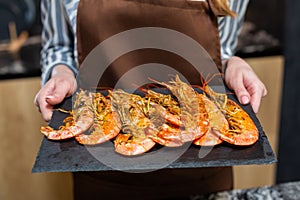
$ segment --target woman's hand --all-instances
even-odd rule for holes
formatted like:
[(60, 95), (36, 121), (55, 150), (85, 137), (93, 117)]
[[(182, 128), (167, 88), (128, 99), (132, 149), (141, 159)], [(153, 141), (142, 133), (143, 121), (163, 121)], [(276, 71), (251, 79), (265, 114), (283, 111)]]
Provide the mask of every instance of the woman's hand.
[(44, 85), (36, 95), (34, 101), (35, 105), (38, 107), (40, 112), (41, 112), (42, 116), (45, 121), (49, 121), (51, 118), (53, 111), (53, 106), (62, 102), (64, 98), (71, 96), (76, 90), (77, 88), (77, 83), (74, 74), (67, 66), (61, 65), (57, 65), (53, 70), (51, 76), (51, 77), (48, 82)]
[(247, 62), (242, 59), (238, 57), (234, 56), (226, 61), (227, 66), (225, 72), (225, 81), (229, 88), (233, 90), (237, 96), (238, 99), (241, 104), (246, 104), (250, 103), (255, 113), (258, 112), (261, 100), (267, 93), (267, 90), (265, 86), (252, 69)]

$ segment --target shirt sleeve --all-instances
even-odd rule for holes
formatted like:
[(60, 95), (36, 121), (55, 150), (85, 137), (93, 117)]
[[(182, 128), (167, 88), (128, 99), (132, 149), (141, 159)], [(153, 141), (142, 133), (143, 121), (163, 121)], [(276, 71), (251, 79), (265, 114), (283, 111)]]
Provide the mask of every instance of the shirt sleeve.
[(63, 1), (57, 0), (41, 0), (41, 19), (43, 27), (42, 32), (42, 47), (41, 54), (42, 76), (42, 84), (45, 84), (50, 78), (53, 67), (59, 64), (63, 64), (69, 67), (73, 71), (76, 76), (77, 72), (77, 64), (74, 57), (74, 37), (73, 33), (70, 28), (66, 16), (64, 8), (62, 4)]
[(240, 32), (242, 24), (244, 20), (244, 16), (246, 12), (249, 1), (250, 0), (229, 0), (229, 5), (232, 11), (236, 12), (236, 16), (237, 17), (233, 18), (229, 16), (221, 17), (218, 20), (219, 29), (220, 33), (221, 51), (221, 56), (222, 60), (228, 59), (234, 55), (236, 50), (236, 48), (238, 41), (238, 36)]

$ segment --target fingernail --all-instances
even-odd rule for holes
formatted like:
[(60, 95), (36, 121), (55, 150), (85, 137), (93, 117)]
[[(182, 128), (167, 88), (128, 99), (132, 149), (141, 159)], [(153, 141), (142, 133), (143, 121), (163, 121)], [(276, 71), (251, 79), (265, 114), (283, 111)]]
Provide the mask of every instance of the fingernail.
[(242, 96), (241, 100), (242, 102), (242, 104), (248, 104), (249, 102), (249, 98), (246, 96)]
[(50, 95), (49, 95), (44, 98), (49, 99), (54, 98), (54, 96)]

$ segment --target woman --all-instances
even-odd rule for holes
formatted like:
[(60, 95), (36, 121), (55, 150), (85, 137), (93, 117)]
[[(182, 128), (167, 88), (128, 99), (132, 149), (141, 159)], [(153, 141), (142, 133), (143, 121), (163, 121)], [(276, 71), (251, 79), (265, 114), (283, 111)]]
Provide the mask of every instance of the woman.
[[(58, 1), (48, 1), (44, 0), (42, 3), (42, 18), (44, 26), (43, 33), (43, 39), (42, 62), (43, 67), (42, 84), (43, 86), (36, 96), (35, 103), (38, 106), (45, 121), (49, 121), (52, 115), (52, 111), (53, 106), (61, 102), (64, 98), (72, 95), (77, 88), (75, 76), (77, 73), (77, 65), (76, 60), (77, 56), (76, 49), (76, 39), (74, 35), (76, 32), (76, 17), (78, 1), (74, 0), (64, 1), (63, 5)], [(267, 94), (267, 90), (248, 64), (244, 60), (233, 55), (237, 40), (237, 35), (240, 29), (241, 22), (247, 6), (248, 1), (230, 1), (231, 10), (239, 14), (234, 18), (226, 17), (219, 19), (219, 24), (221, 40), (221, 53), (223, 62), (223, 66), (226, 66), (225, 81), (227, 85), (234, 90), (239, 100), (243, 104), (251, 103), (255, 113), (258, 113), (261, 98)]]
[[(108, 33), (103, 32), (117, 26), (118, 32), (142, 26), (156, 26), (170, 28), (189, 34), (194, 31), (198, 34), (193, 38), (204, 46), (208, 45), (208, 51), (218, 66), (224, 73), (224, 78), (227, 86), (233, 90), (242, 104), (251, 104), (254, 112), (258, 112), (261, 99), (267, 92), (265, 87), (247, 63), (241, 58), (234, 56), (234, 49), (236, 45), (238, 32), (248, 3), (246, 0), (230, 0), (228, 9), (226, 0), (190, 1), (149, 1), (103, 1), (81, 0), (78, 8), (79, 0), (66, 0), (60, 1), (42, 0), (42, 18), (44, 26), (42, 38), (43, 38), (42, 61), (43, 66), (42, 87), (36, 96), (35, 101), (45, 121), (49, 121), (51, 117), (53, 106), (61, 102), (64, 98), (72, 95), (77, 89), (76, 77), (80, 65), (91, 49), (104, 40), (97, 35), (113, 35), (114, 30)], [(120, 172), (94, 173), (74, 173), (75, 198), (91, 197), (96, 194), (98, 189), (101, 197), (119, 197), (131, 199), (138, 198), (144, 194), (143, 200), (148, 196), (150, 200), (158, 197), (162, 198), (187, 197), (192, 194), (211, 192), (232, 188), (232, 170), (229, 166), (224, 168), (184, 169), (175, 171), (171, 169), (142, 174), (128, 174)], [(200, 30), (192, 23), (201, 23), (201, 27), (207, 23), (202, 23), (202, 19), (211, 20), (208, 28), (219, 28), (218, 37), (208, 30)], [(224, 14), (232, 15), (218, 18), (219, 26), (217, 27), (212, 18)], [(193, 9), (193, 5), (200, 9), (204, 9), (206, 15), (198, 16), (198, 9)], [(86, 43), (83, 38), (78, 36), (91, 34)], [(218, 45), (209, 46), (213, 40), (217, 43), (221, 42), (221, 49)], [(159, 20), (167, 14), (173, 20)], [(106, 23), (106, 18), (113, 20), (109, 27)], [(208, 36), (209, 41), (203, 41), (202, 35)], [(136, 62), (129, 58), (125, 58), (131, 62)], [(141, 13), (136, 8), (144, 9)], [(127, 27), (122, 26), (125, 20)], [(77, 63), (78, 53), (79, 52), (79, 63)], [(235, 14), (231, 11), (237, 14), (235, 18), (231, 17)], [(95, 26), (95, 22), (99, 23), (99, 26)], [(181, 23), (185, 19), (191, 19)], [(221, 50), (221, 58), (218, 53)], [(210, 40), (211, 34), (214, 39)], [(135, 21), (140, 18), (144, 20)]]

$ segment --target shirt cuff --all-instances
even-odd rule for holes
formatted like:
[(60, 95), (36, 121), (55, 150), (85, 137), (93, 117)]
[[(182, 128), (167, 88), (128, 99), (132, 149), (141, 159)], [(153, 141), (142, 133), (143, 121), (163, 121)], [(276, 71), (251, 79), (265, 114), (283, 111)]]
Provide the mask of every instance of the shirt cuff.
[(76, 77), (78, 73), (78, 69), (72, 65), (68, 64), (70, 63), (60, 62), (55, 62), (57, 63), (52, 63), (52, 65), (44, 68), (44, 70), (43, 70), (41, 78), (42, 78), (41, 85), (45, 85), (47, 81), (51, 78), (51, 74), (54, 67), (58, 65), (64, 65), (68, 67), (74, 74), (75, 78)]

